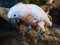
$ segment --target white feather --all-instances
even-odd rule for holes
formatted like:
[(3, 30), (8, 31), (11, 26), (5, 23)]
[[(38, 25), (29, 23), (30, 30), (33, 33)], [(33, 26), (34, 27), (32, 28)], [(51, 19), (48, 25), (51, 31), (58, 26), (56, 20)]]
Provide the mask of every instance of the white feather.
[(41, 20), (46, 22), (47, 25), (50, 26), (52, 25), (52, 23), (49, 19), (47, 15), (42, 8), (36, 5), (32, 4), (25, 4), (21, 3), (23, 4), (18, 4), (14, 6), (11, 8), (10, 9), (7, 16), (9, 18), (14, 18), (13, 14), (16, 13), (18, 14), (17, 17), (20, 17), (28, 15), (29, 13), (35, 18), (39, 21), (41, 21)]

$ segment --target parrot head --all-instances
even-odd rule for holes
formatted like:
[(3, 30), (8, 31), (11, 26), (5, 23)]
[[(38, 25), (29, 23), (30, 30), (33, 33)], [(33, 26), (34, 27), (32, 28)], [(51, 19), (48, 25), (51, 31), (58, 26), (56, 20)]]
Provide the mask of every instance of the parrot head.
[(17, 10), (15, 9), (16, 10), (10, 9), (8, 12), (7, 16), (11, 23), (15, 23), (15, 24), (19, 22), (20, 20), (20, 16)]

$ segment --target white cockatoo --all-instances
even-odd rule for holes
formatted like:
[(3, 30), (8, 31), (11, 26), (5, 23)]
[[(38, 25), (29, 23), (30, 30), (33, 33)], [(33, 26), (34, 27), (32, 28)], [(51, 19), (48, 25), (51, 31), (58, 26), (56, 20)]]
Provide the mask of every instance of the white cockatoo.
[(42, 35), (45, 31), (44, 25), (51, 26), (52, 26), (52, 23), (48, 17), (48, 16), (41, 7), (38, 6), (34, 4), (27, 4), (19, 3), (10, 8), (10, 10), (8, 12), (7, 16), (10, 21), (14, 23), (17, 23), (21, 21), (19, 20), (21, 20), (30, 25), (37, 26), (39, 26), (41, 30)]

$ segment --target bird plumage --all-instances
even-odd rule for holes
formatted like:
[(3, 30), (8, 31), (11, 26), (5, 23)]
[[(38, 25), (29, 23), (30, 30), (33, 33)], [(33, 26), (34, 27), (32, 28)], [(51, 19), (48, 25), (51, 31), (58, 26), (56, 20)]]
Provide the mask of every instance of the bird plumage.
[[(34, 4), (23, 4), (23, 3), (19, 3), (10, 8), (9, 12), (8, 13), (7, 16), (8, 18), (11, 19), (11, 18), (19, 18), (26, 23), (31, 25), (35, 25), (36, 26), (35, 24), (36, 24), (37, 20), (39, 23), (37, 23), (37, 24), (40, 28), (43, 29), (44, 32), (45, 32), (44, 25), (47, 25), (47, 26), (52, 26), (52, 23), (48, 17), (48, 15), (44, 12), (44, 10), (40, 7)], [(14, 22), (15, 20), (13, 21)], [(43, 22), (43, 23), (40, 22)], [(44, 23), (44, 24), (43, 23)]]

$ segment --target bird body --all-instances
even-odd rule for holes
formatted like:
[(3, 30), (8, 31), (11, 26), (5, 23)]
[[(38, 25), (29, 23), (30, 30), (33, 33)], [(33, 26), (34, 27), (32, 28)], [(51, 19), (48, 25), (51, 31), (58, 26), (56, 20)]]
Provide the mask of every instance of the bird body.
[[(43, 31), (45, 31), (44, 26), (44, 25), (51, 26), (52, 26), (52, 23), (48, 17), (48, 16), (41, 7), (38, 6), (34, 4), (27, 4), (19, 3), (17, 4), (10, 8), (10, 9), (7, 16), (10, 20), (12, 17), (12, 20), (14, 17), (14, 21), (13, 19), (12, 21), (13, 22), (15, 23), (18, 20), (21, 19), (23, 21), (28, 24), (36, 26), (38, 25)], [(16, 21), (15, 22), (15, 19), (16, 19)], [(19, 19), (17, 19), (18, 17)], [(38, 20), (38, 24), (37, 22)]]

